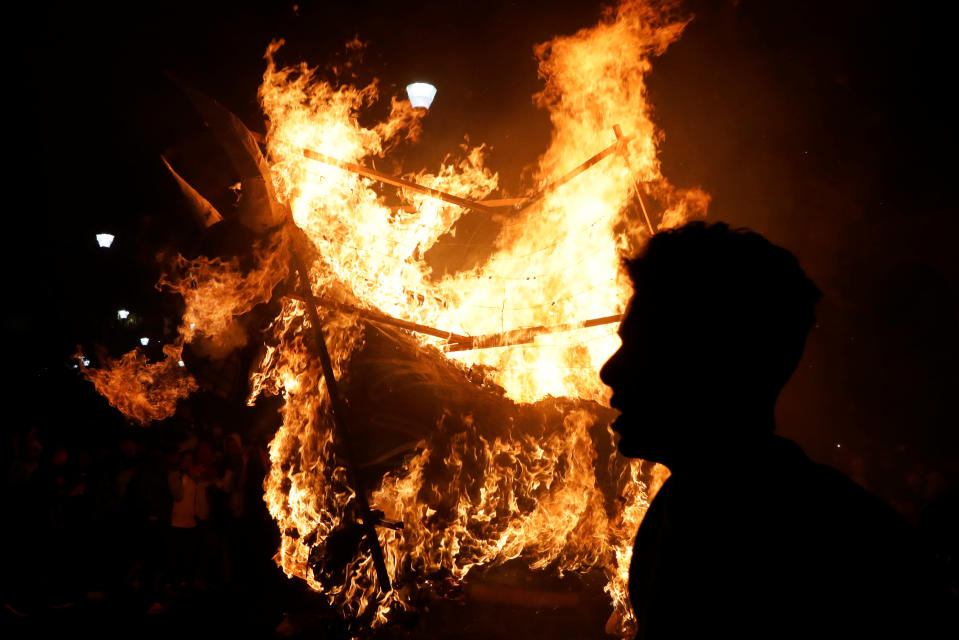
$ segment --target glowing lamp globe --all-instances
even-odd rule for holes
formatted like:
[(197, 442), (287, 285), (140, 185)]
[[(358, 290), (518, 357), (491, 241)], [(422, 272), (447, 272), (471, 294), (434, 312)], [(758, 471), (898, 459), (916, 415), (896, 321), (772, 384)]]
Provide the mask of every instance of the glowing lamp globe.
[(99, 246), (102, 248), (109, 248), (112, 244), (114, 240), (114, 235), (107, 233), (101, 233), (95, 235)]
[(437, 89), (433, 85), (426, 83), (418, 82), (410, 84), (406, 88), (410, 101), (413, 107), (427, 108), (428, 110), (436, 94)]

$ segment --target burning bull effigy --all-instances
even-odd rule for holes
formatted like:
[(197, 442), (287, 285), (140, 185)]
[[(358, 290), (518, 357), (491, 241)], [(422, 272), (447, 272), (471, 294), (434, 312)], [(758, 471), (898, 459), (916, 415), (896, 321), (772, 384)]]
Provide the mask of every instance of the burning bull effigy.
[[(661, 173), (644, 82), (653, 58), (679, 37), (686, 21), (640, 2), (626, 1), (595, 26), (535, 47), (543, 89), (533, 97), (552, 122), (551, 143), (539, 159), (531, 192), (510, 199), (498, 193), (498, 175), (485, 165), (485, 146), (466, 147), (434, 171), (387, 175), (371, 165), (398, 145), (415, 143), (425, 112), (394, 96), (387, 119), (365, 127), (359, 117), (380, 98), (377, 83), (362, 87), (332, 82), (305, 65), (281, 69), (274, 60), (281, 43), (270, 44), (259, 98), (268, 123), (265, 136), (254, 133), (218, 103), (189, 88), (182, 87), (224, 150), (239, 178), (237, 211), (223, 215), (167, 164), (202, 227), (240, 223), (257, 237), (244, 260), (201, 256), (174, 260), (157, 286), (183, 296), (184, 310), (176, 341), (165, 346), (163, 361), (151, 362), (138, 350), (82, 372), (113, 405), (140, 424), (169, 417), (198, 384), (180, 358), (186, 348), (198, 359), (221, 358), (253, 336), (263, 343), (250, 375), (249, 404), (264, 396), (282, 396), (282, 424), (272, 441), (264, 497), (283, 538), (275, 560), (287, 575), (302, 579), (360, 626), (377, 627), (446, 584), (464, 582), (472, 569), (522, 558), (535, 570), (603, 572), (613, 611), (609, 631), (627, 635), (633, 622), (625, 589), (632, 541), (651, 494), (667, 471), (616, 456), (599, 368), (617, 346), (616, 325), (631, 292), (619, 262), (656, 230), (704, 213), (709, 198), (702, 191), (675, 189)], [(475, 216), (498, 231), (478, 265), (441, 272), (431, 264), (430, 249), (458, 245), (457, 224)], [(275, 311), (266, 324), (251, 326), (250, 312), (265, 307)]]

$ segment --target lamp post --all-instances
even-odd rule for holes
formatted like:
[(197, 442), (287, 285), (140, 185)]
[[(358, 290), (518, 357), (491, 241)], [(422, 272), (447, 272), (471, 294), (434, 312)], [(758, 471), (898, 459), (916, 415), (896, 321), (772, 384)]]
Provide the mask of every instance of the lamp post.
[(406, 87), (407, 93), (411, 103), (414, 108), (421, 108), (428, 109), (432, 103), (437, 91), (436, 87), (428, 83), (420, 82), (415, 82)]

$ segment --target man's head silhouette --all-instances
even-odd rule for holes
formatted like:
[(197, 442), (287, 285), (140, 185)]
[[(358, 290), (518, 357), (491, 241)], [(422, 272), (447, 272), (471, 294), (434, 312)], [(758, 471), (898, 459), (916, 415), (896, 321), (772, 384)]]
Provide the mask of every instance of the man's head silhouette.
[(725, 224), (692, 223), (654, 235), (638, 256), (624, 263), (634, 285), (634, 294), (620, 327), (622, 346), (601, 369), (602, 380), (613, 389), (612, 405), (623, 413), (612, 426), (621, 435), (619, 449), (623, 455), (663, 462), (675, 470), (689, 462), (700, 461), (719, 450), (737, 446), (773, 429), (773, 409), (777, 396), (799, 362), (821, 292), (803, 272), (795, 256), (752, 231), (731, 229)]

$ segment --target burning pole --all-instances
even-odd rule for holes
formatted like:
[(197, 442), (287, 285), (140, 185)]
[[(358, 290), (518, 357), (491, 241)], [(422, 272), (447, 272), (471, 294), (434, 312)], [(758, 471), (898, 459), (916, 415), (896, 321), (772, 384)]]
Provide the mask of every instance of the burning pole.
[[(372, 513), (364, 487), (356, 470), (356, 460), (353, 449), (350, 431), (346, 416), (346, 408), (339, 390), (321, 319), (317, 310), (319, 303), (312, 290), (309, 279), (309, 272), (300, 255), (294, 249), (292, 256), (294, 267), (298, 274), (300, 294), (307, 303), (307, 311), (330, 400), (335, 437), (344, 458), (345, 467), (359, 507), (360, 519), (365, 541), (372, 558), (379, 586), (382, 593), (387, 593), (392, 590), (391, 581), (375, 526), (380, 519)], [(317, 404), (317, 411), (322, 411), (322, 404)], [(290, 218), (289, 224), (294, 224)]]
[[(495, 208), (511, 207), (517, 212), (521, 212), (541, 200), (547, 195), (578, 176), (614, 153), (620, 153), (633, 175), (626, 148), (630, 138), (624, 135), (620, 126), (616, 124), (613, 128), (616, 141), (562, 176), (546, 185), (543, 189), (525, 198), (494, 200), (479, 202), (463, 198), (358, 164), (341, 160), (308, 148), (301, 149), (304, 157), (391, 185), (475, 211), (489, 214), (496, 213)], [(633, 190), (638, 199), (651, 234), (655, 232), (635, 179), (631, 177)]]
[(622, 142), (617, 141), (588, 159), (561, 177), (550, 183), (540, 191), (530, 196), (523, 201), (516, 207), (517, 211), (522, 211), (544, 198), (547, 195), (592, 167), (610, 155), (618, 151)]
[(337, 159), (307, 148), (302, 151), (303, 155), (307, 158), (363, 176), (375, 179), (381, 182), (426, 195), (445, 202), (483, 213), (495, 213), (495, 210), (491, 207), (438, 190), (428, 187), (357, 164)]
[(630, 173), (632, 189), (639, 203), (648, 229), (651, 236), (656, 232), (649, 216), (637, 182), (634, 176), (628, 154), (627, 144), (629, 139), (623, 133), (619, 124), (615, 124), (613, 128), (617, 141), (617, 150), (623, 159)]
[[(368, 321), (434, 337), (445, 339), (444, 351), (451, 352), (509, 346), (531, 343), (539, 335), (564, 332), (608, 324), (613, 324), (621, 321), (622, 315), (618, 314), (589, 319), (581, 322), (552, 325), (544, 325), (515, 329), (498, 333), (475, 336), (467, 336), (398, 318), (380, 312), (369, 310), (319, 297), (314, 297), (312, 303), (320, 307), (336, 309), (345, 313), (354, 314)], [(302, 301), (307, 302), (305, 298), (301, 296)]]
[(471, 337), (398, 318), (376, 311), (369, 310), (323, 298), (317, 297), (314, 300), (315, 304), (321, 307), (336, 309), (345, 313), (354, 314), (364, 319), (375, 323), (382, 324), (430, 336), (444, 339), (451, 343), (466, 343), (472, 341)]
[[(244, 197), (238, 214), (242, 223), (256, 232), (263, 233), (285, 226), (295, 233), (299, 231), (293, 220), (291, 211), (277, 200), (271, 183), (269, 166), (259, 149), (257, 135), (250, 131), (239, 118), (216, 101), (189, 87), (172, 76), (167, 76), (183, 91), (211, 129), (241, 179)], [(320, 304), (312, 290), (309, 278), (308, 263), (294, 246), (291, 250), (292, 265), (297, 273), (299, 294), (307, 303), (307, 311), (317, 354), (330, 399), (335, 440), (346, 469), (349, 482), (356, 496), (363, 536), (372, 558), (379, 588), (384, 594), (392, 590), (391, 581), (375, 526), (382, 522), (371, 510), (365, 489), (358, 474), (344, 402), (339, 390), (321, 319), (317, 310)], [(205, 209), (213, 209), (205, 199), (194, 197), (192, 188), (184, 194), (190, 196), (191, 207), (204, 222), (212, 218)], [(164, 159), (165, 163), (175, 178), (179, 177)], [(316, 411), (322, 411), (322, 404), (318, 403)]]
[(532, 343), (538, 335), (571, 331), (579, 329), (621, 322), (622, 314), (616, 314), (579, 322), (548, 326), (537, 326), (512, 330), (500, 333), (472, 337), (464, 342), (452, 343), (446, 346), (444, 352), (454, 352), (478, 349), (501, 347)]

